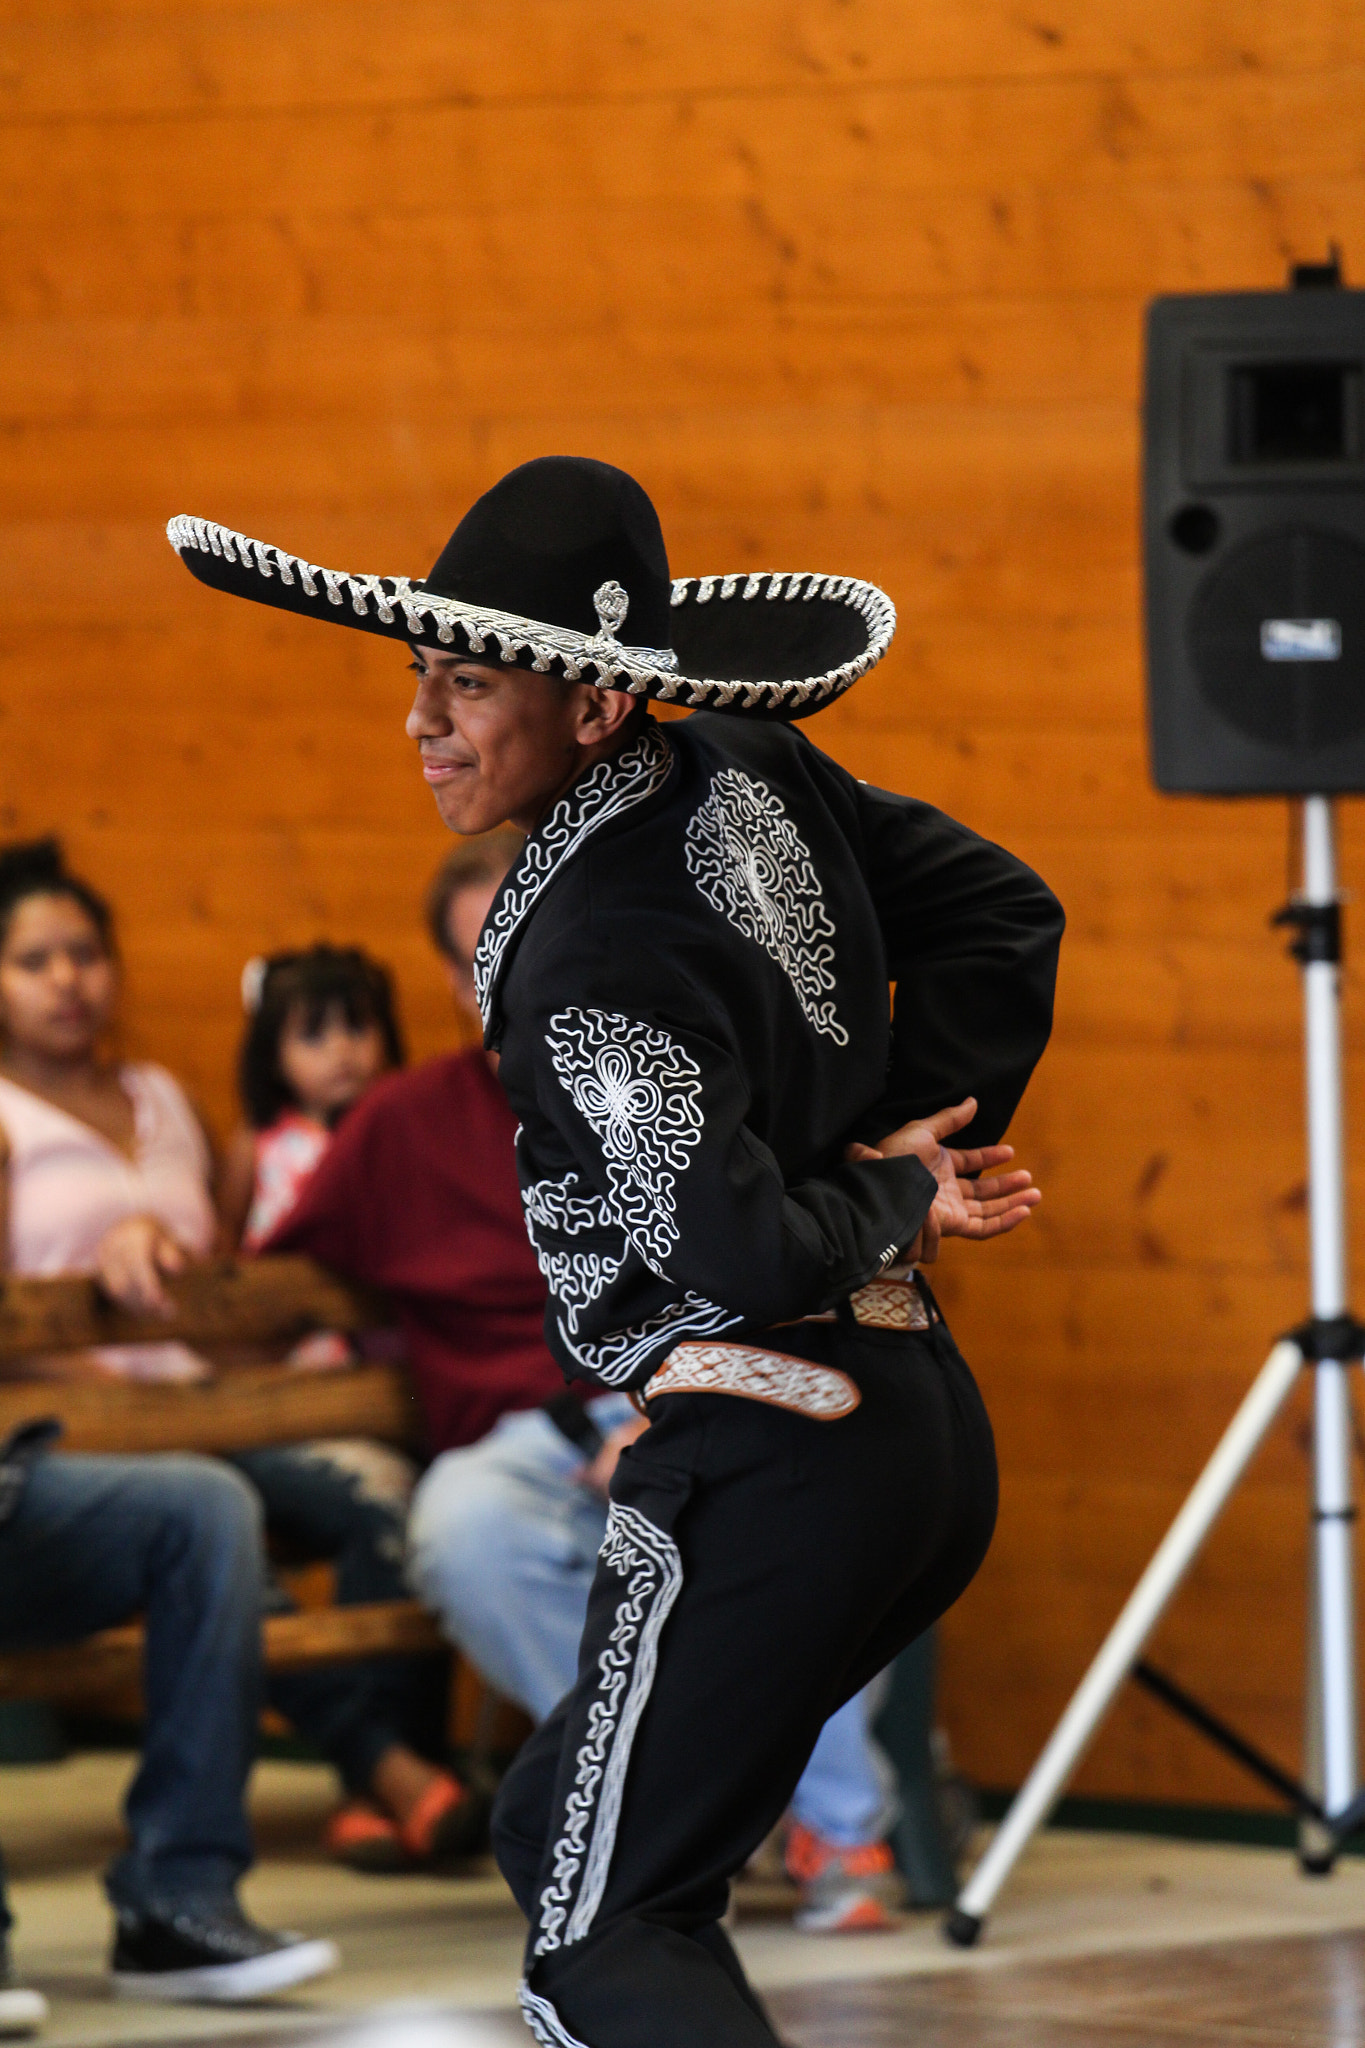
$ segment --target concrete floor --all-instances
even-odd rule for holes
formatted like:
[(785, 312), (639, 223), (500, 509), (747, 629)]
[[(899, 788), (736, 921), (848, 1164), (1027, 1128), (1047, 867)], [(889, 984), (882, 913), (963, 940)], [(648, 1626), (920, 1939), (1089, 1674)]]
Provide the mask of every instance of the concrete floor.
[[(59, 1765), (0, 1769), (0, 1834), (11, 1869), (18, 1971), (52, 2000), (51, 2048), (161, 2042), (194, 2043), (236, 2034), (270, 2040), (311, 2027), (359, 2048), (383, 2038), (386, 2048), (466, 2048), (528, 2039), (510, 2019), (521, 1949), (521, 1921), (496, 1872), (461, 1878), (365, 1879), (324, 1862), (316, 1838), (333, 1798), (330, 1776), (319, 1767), (266, 1762), (256, 1770), (252, 1801), (262, 1860), (245, 1887), (249, 1908), (262, 1922), (333, 1936), (343, 1949), (343, 1968), (295, 1997), (236, 2011), (134, 2004), (110, 1999), (103, 1976), (110, 1927), (97, 1872), (118, 1841), (118, 1799), (132, 1762), (126, 1756), (86, 1755)], [(926, 1998), (963, 2018), (967, 1979), (982, 1978), (974, 2007), (1008, 2005), (1011, 1985), (1038, 2001), (1039, 1970), (1051, 1969), (1043, 2011), (1088, 1959), (1150, 1956), (1169, 1977), (1175, 1953), (1296, 1937), (1315, 1955), (1325, 1935), (1365, 1936), (1365, 1862), (1350, 1859), (1328, 1880), (1306, 1881), (1283, 1852), (1061, 1831), (1039, 1837), (1002, 1898), (982, 1947), (965, 1953), (944, 1946), (934, 1917), (913, 1920), (891, 1935), (811, 1939), (792, 1931), (786, 1887), (772, 1883), (742, 1887), (738, 1941), (750, 1972), (805, 2042), (904, 2039), (930, 2025)], [(1326, 2040), (1341, 2048), (1365, 2038), (1338, 2025)], [(1124, 1978), (1144, 1984), (1153, 1972), (1144, 1965)], [(842, 2010), (850, 2028), (840, 2037), (833, 2015)], [(1347, 1946), (1365, 1958), (1365, 1939)]]

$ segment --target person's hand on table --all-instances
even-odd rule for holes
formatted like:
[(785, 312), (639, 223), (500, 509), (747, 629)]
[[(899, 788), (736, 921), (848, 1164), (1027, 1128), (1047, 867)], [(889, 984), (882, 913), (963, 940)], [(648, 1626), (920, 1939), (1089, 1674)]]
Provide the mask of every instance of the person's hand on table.
[(163, 1284), (164, 1278), (184, 1271), (189, 1257), (174, 1235), (155, 1216), (139, 1215), (123, 1219), (108, 1230), (97, 1247), (95, 1273), (99, 1286), (115, 1303), (137, 1312), (172, 1315), (175, 1308)]
[(634, 1417), (609, 1433), (593, 1459), (584, 1465), (578, 1474), (578, 1482), (606, 1498), (621, 1453), (648, 1428), (647, 1417)]
[(1026, 1169), (997, 1175), (986, 1170), (1006, 1165), (1014, 1156), (1013, 1146), (1003, 1145), (953, 1150), (942, 1142), (970, 1122), (976, 1111), (976, 1099), (968, 1098), (960, 1104), (902, 1126), (872, 1147), (857, 1143), (848, 1146), (845, 1156), (851, 1161), (911, 1156), (919, 1159), (938, 1181), (938, 1192), (921, 1231), (905, 1255), (921, 1265), (935, 1262), (941, 1238), (955, 1236), (981, 1241), (1006, 1234), (1023, 1224), (1043, 1197)]

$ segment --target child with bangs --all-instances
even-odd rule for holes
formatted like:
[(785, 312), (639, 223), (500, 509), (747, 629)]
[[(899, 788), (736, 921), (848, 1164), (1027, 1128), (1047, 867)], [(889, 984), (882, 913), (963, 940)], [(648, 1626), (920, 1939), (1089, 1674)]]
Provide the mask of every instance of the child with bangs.
[(246, 1122), (230, 1143), (224, 1178), (223, 1206), (226, 1228), (244, 1251), (254, 1254), (292, 1209), (342, 1117), (380, 1076), (405, 1064), (389, 972), (357, 947), (342, 948), (320, 943), (308, 949), (252, 958), (243, 970), (242, 991), (248, 1022), (239, 1057), (239, 1085)]

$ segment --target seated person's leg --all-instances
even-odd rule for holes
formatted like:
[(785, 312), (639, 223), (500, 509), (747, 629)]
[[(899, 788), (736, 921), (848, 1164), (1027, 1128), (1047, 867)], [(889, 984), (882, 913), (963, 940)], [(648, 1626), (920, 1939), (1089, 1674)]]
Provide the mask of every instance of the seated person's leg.
[(787, 1868), (802, 1886), (802, 1906), (795, 1923), (809, 1933), (894, 1926), (891, 1909), (901, 1903), (903, 1890), (886, 1837), (896, 1821), (899, 1808), (894, 1769), (871, 1730), (885, 1698), (889, 1673), (882, 1673), (826, 1721), (793, 1798), (787, 1848)]
[(13, 1979), (8, 1939), (13, 1920), (8, 1904), (3, 1860), (0, 1856), (0, 2035), (11, 2037), (30, 2034), (38, 2029), (48, 2017), (47, 2001), (40, 1993), (17, 1985)]
[(236, 1904), (235, 1887), (253, 1854), (243, 1801), (259, 1703), (262, 1560), (258, 1510), (247, 1486), (221, 1463), (196, 1457), (88, 1457), (57, 1454), (34, 1464), (13, 1518), (0, 1529), (0, 1629), (7, 1648), (69, 1641), (143, 1613), (146, 1628), (144, 1753), (127, 1801), (130, 1846), (109, 1871), (107, 1889), (120, 1918), (114, 1981), (147, 1995), (249, 1997), (314, 1975), (337, 1960), (329, 1943), (296, 1943), (251, 1927)]
[[(327, 1825), (327, 1845), (345, 1861), (373, 1873), (410, 1869), (414, 1861), (449, 1861), (482, 1844), (488, 1803), (426, 1757), (437, 1717), (428, 1710), (430, 1659), (379, 1657), (341, 1665), (268, 1675), (268, 1701), (335, 1766), (350, 1799)], [(384, 1446), (355, 1439), (244, 1451), (233, 1460), (261, 1496), (269, 1530), (309, 1559), (325, 1559), (335, 1567), (337, 1600), (342, 1605), (405, 1599), (404, 1525), (414, 1470), (407, 1459)], [(293, 1603), (275, 1587), (269, 1604), (282, 1610)]]
[(126, 1553), (141, 1582), (132, 1604), (144, 1613), (146, 1722), (142, 1765), (126, 1800), (132, 1846), (109, 1877), (115, 1905), (155, 1907), (197, 1896), (207, 1901), (231, 1896), (253, 1853), (243, 1796), (254, 1757), (261, 1695), (260, 1618), (263, 1562), (259, 1514), (249, 1492), (227, 1467), (205, 1458), (169, 1457), (118, 1462), (134, 1468), (119, 1475), (117, 1498), (107, 1497), (100, 1524), (110, 1547)]
[[(543, 1409), (505, 1416), (480, 1443), (440, 1456), (418, 1484), (409, 1526), (409, 1579), (415, 1593), (436, 1611), (446, 1632), (492, 1686), (541, 1722), (573, 1682), (588, 1593), (606, 1524), (606, 1501), (579, 1480), (585, 1464), (583, 1450), (564, 1436)], [(607, 1395), (588, 1403), (588, 1414), (604, 1436), (635, 1411), (623, 1396)]]
[(253, 1484), (264, 1505), (268, 1526), (316, 1557), (327, 1557), (335, 1565), (338, 1603), (345, 1605), (407, 1598), (403, 1574), (404, 1528), (416, 1473), (409, 1459), (386, 1446), (361, 1440), (341, 1439), (293, 1446), (276, 1446), (237, 1453), (231, 1461)]

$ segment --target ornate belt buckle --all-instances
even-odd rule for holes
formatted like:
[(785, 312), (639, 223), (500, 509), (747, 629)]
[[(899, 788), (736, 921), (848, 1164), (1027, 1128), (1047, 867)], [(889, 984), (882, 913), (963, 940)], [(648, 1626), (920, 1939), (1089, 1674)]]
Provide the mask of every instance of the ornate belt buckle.
[(849, 1301), (855, 1322), (863, 1327), (900, 1331), (925, 1331), (931, 1326), (931, 1318), (911, 1267), (891, 1267), (887, 1273), (850, 1294)]

